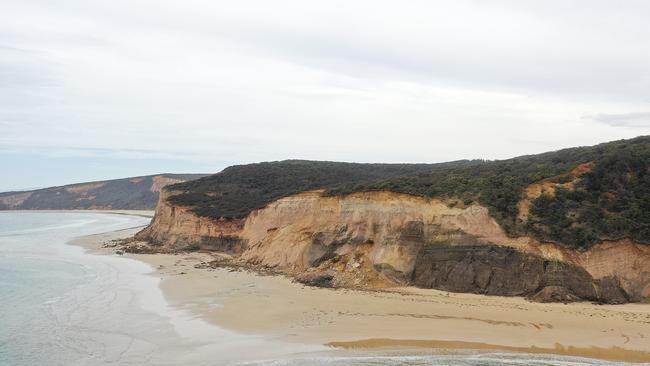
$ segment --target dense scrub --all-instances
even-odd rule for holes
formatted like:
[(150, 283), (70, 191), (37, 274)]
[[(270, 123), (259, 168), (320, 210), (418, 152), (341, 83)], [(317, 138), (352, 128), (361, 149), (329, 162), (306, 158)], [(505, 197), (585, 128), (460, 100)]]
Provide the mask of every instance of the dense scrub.
[(479, 164), (440, 167), (427, 173), (362, 184), (340, 186), (327, 192), (330, 195), (345, 194), (358, 191), (386, 190), (428, 197), (457, 197), (463, 199), (467, 205), (475, 201), (489, 208), (491, 214), (508, 232), (513, 233), (516, 228), (517, 206), (524, 188), (533, 183), (568, 171), (582, 163), (590, 161), (593, 157), (590, 148), (573, 148), (544, 154), (518, 157), (513, 159), (497, 161), (484, 161)]
[(611, 146), (604, 150), (592, 171), (582, 175), (574, 190), (558, 189), (554, 196), (546, 195), (542, 196), (535, 201), (531, 210), (532, 215), (527, 224), (527, 229), (540, 239), (556, 241), (579, 247), (587, 247), (596, 242), (605, 239), (618, 239), (627, 237), (646, 243), (650, 242), (650, 175), (648, 171), (650, 160), (650, 147), (646, 139), (645, 142), (623, 144)]
[[(169, 201), (174, 204), (191, 206), (196, 214), (206, 217), (217, 218), (242, 218), (255, 209), (263, 207), (276, 199), (300, 192), (337, 186), (341, 184), (358, 184), (397, 176), (410, 175), (430, 170), (434, 165), (430, 164), (369, 164), (291, 160), (271, 162), (234, 166), (228, 168), (217, 174), (200, 179), (170, 186), (168, 189), (185, 192), (171, 197)], [(471, 162), (463, 161), (448, 164), (471, 164)]]
[[(628, 237), (645, 242), (650, 241), (650, 178), (647, 173), (650, 162), (650, 137), (640, 137), (635, 139), (612, 142), (589, 147), (574, 148), (499, 161), (489, 161), (479, 165), (449, 166), (414, 176), (402, 177), (364, 184), (349, 185), (330, 190), (327, 194), (344, 194), (356, 191), (387, 190), (429, 197), (459, 197), (469, 203), (474, 200), (489, 208), (491, 214), (510, 235), (531, 234), (541, 240), (551, 240), (574, 247), (587, 247), (598, 240)], [(530, 217), (527, 223), (518, 222), (518, 203), (525, 188), (536, 182), (561, 175), (586, 162), (594, 162), (594, 169), (580, 178), (574, 191), (558, 189), (555, 196), (543, 195), (534, 201)]]
[[(276, 199), (299, 192), (316, 189), (325, 189), (325, 195), (345, 195), (353, 192), (385, 190), (427, 197), (441, 197), (458, 198), (466, 204), (477, 202), (489, 208), (491, 214), (510, 235), (530, 234), (542, 240), (551, 240), (573, 247), (587, 247), (598, 240), (630, 237), (643, 242), (650, 241), (650, 183), (648, 175), (648, 165), (650, 161), (650, 137), (640, 137), (635, 139), (619, 141), (588, 147), (574, 148), (498, 161), (461, 161), (439, 164), (362, 164), (304, 161), (289, 161), (262, 163), (230, 167), (220, 173), (194, 181), (173, 185), (170, 189), (184, 192), (169, 199), (174, 204), (190, 206), (197, 215), (215, 218), (240, 218)], [(593, 170), (580, 177), (574, 190), (557, 189), (555, 196), (543, 195), (533, 202), (527, 223), (518, 221), (518, 204), (526, 187), (536, 182), (561, 176), (579, 165), (593, 161)]]

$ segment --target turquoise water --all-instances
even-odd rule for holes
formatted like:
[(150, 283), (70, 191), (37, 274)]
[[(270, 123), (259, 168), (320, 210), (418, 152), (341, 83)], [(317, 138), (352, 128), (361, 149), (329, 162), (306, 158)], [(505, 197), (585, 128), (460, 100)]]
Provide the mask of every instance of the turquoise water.
[[(80, 359), (79, 353), (86, 352), (83, 340), (75, 339), (85, 333), (78, 328), (86, 310), (75, 308), (84, 303), (72, 304), (75, 298), (83, 301), (84, 296), (93, 297), (93, 291), (85, 291), (84, 288), (90, 288), (99, 275), (100, 267), (84, 263), (82, 249), (64, 244), (74, 237), (142, 225), (146, 223), (148, 219), (131, 216), (76, 213), (50, 213), (0, 212), (0, 313), (2, 317), (0, 331), (0, 365), (72, 364)], [(75, 321), (74, 316), (80, 317), (79, 322)]]
[(256, 336), (235, 334), (208, 324), (183, 310), (168, 307), (158, 287), (159, 279), (148, 274), (153, 270), (144, 263), (116, 256), (85, 254), (81, 248), (66, 243), (75, 237), (145, 225), (149, 219), (133, 216), (87, 213), (0, 212), (0, 366), (79, 365), (167, 365), (334, 366), (368, 366), (375, 365), (408, 366), (461, 365), (465, 366), (520, 365), (542, 366), (553, 365), (573, 366), (584, 365), (625, 365), (620, 363), (542, 355), (458, 352), (451, 354), (441, 351), (428, 354), (388, 353), (354, 353), (323, 350), (323, 348), (282, 343)]

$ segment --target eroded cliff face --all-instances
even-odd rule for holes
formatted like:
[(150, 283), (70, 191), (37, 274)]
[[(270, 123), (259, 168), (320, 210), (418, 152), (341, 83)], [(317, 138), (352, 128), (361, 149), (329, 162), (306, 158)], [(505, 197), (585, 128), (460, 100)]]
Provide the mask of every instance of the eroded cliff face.
[(239, 236), (244, 222), (240, 220), (214, 220), (196, 216), (187, 208), (174, 206), (168, 203), (167, 198), (175, 193), (167, 190), (162, 190), (155, 214), (150, 225), (136, 235), (136, 237), (150, 241), (153, 245), (165, 250), (193, 250), (198, 249), (222, 251), (228, 253), (241, 253), (245, 247), (245, 243)]
[(170, 205), (165, 198), (174, 193), (163, 191), (154, 219), (149, 227), (138, 234), (138, 238), (150, 240), (165, 249), (210, 249), (237, 254), (240, 262), (272, 268), (295, 276), (298, 280), (311, 284), (350, 287), (382, 287), (405, 285), (484, 294), (529, 296), (540, 301), (557, 301), (588, 300), (615, 303), (640, 300), (650, 295), (650, 248), (630, 241), (598, 244), (586, 252), (578, 252), (550, 243), (540, 243), (528, 237), (509, 238), (490, 216), (487, 209), (478, 205), (463, 206), (457, 203), (388, 192), (365, 192), (333, 197), (323, 197), (320, 192), (307, 192), (280, 199), (252, 213), (243, 221), (217, 221), (198, 217), (186, 208)]

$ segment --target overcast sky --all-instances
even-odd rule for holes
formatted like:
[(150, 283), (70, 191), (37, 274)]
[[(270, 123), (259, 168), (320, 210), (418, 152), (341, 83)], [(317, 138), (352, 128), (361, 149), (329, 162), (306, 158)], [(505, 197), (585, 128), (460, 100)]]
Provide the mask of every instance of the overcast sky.
[(0, 14), (0, 191), (163, 172), (215, 172), (230, 164), (293, 158), (369, 162), (438, 162), (468, 158), (497, 159), (650, 134), (650, 1), (521, 1), (416, 1), (348, 1), (88, 0), (6, 0)]

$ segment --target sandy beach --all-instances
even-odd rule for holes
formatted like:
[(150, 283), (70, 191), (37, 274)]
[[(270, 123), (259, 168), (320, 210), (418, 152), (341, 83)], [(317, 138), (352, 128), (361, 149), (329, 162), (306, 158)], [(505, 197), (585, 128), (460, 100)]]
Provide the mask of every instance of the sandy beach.
[[(259, 275), (251, 272), (220, 268), (213, 269), (200, 265), (214, 259), (215, 253), (187, 253), (183, 254), (124, 254), (124, 256), (148, 263), (157, 270), (152, 274), (161, 278), (160, 286), (166, 299), (171, 305), (227, 330), (246, 335), (257, 335), (286, 343), (330, 346), (334, 349), (409, 349), (418, 350), (434, 348), (492, 350), (511, 352), (546, 353), (633, 362), (650, 362), (650, 304), (596, 305), (588, 303), (558, 304), (531, 303), (522, 298), (494, 297), (409, 288), (392, 289), (385, 291), (364, 291), (307, 287), (282, 276)], [(114, 239), (130, 237), (138, 228), (80, 238), (73, 243), (97, 254), (115, 255), (115, 248), (102, 248), (102, 244)]]

